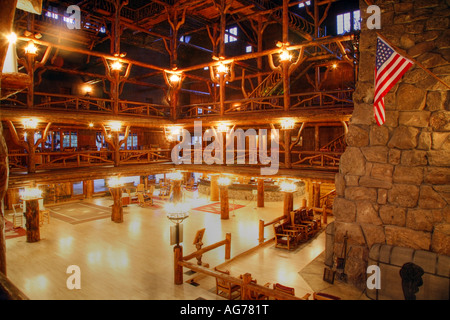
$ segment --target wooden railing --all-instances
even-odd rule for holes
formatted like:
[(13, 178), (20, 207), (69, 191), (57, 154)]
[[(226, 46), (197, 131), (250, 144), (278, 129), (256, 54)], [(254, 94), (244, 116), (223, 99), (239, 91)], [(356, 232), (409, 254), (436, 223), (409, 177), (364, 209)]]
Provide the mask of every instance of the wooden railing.
[[(38, 92), (34, 94), (34, 108), (36, 109), (78, 111), (101, 113), (113, 113), (113, 100), (101, 98), (85, 96), (78, 96), (57, 94), (45, 93), (40, 93)], [(121, 100), (119, 102), (119, 114), (144, 115), (150, 117), (164, 118), (169, 116), (170, 112), (170, 108), (169, 106), (146, 103)], [(27, 108), (27, 97), (26, 92), (22, 92), (2, 101), (2, 107)]]
[(19, 289), (1, 272), (0, 273), (0, 300), (29, 300), (29, 298)]
[[(347, 89), (345, 90), (324, 91), (293, 94), (290, 95), (292, 111), (308, 108), (332, 108), (353, 107), (353, 102), (352, 97), (353, 89)], [(259, 112), (276, 112), (284, 110), (283, 103), (284, 95), (277, 95), (279, 96), (258, 97), (236, 100), (225, 101), (225, 114), (241, 114)], [(180, 118), (194, 118), (220, 115), (219, 102), (215, 103), (204, 103), (187, 105), (180, 107), (181, 113)]]
[[(114, 151), (102, 150), (100, 151), (79, 151), (69, 152), (65, 151), (61, 152), (39, 152), (35, 154), (36, 160), (36, 169), (40, 170), (45, 169), (71, 168), (109, 165), (114, 164)], [(120, 158), (119, 164), (157, 163), (171, 161), (170, 155), (171, 149), (152, 149), (148, 150), (119, 150)], [(8, 156), (10, 169), (13, 171), (22, 171), (27, 169), (28, 158), (29, 154), (25, 153), (10, 153)]]
[[(298, 158), (298, 160), (292, 162), (292, 167), (296, 168), (305, 167), (315, 167), (322, 168), (327, 169), (325, 168), (339, 169), (339, 164), (340, 158), (343, 153), (341, 152), (329, 152), (307, 151), (297, 151), (292, 151), (292, 156)], [(299, 156), (293, 156), (297, 154)]]

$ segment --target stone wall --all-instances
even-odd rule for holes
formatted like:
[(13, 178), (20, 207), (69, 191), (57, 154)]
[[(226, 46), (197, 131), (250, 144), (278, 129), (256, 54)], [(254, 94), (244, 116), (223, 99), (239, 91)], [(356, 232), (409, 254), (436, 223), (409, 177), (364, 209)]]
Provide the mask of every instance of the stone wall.
[(375, 244), (385, 244), (429, 251), (450, 256), (450, 90), (415, 64), (385, 97), (386, 119), (385, 125), (379, 126), (375, 123), (373, 107), (374, 89), (374, 75), (377, 31), (393, 44), (421, 63), (445, 82), (450, 84), (450, 0), (378, 0), (373, 2), (381, 8), (381, 30), (368, 30), (366, 24), (368, 16), (366, 2), (361, 0), (360, 5), (363, 21), (361, 25), (359, 75), (354, 96), (354, 109), (347, 138), (348, 147), (341, 159), (339, 172), (336, 176), (337, 196), (334, 203), (335, 229), (334, 256), (341, 254), (345, 233), (349, 238), (345, 272), (350, 282), (364, 288), (369, 250)]

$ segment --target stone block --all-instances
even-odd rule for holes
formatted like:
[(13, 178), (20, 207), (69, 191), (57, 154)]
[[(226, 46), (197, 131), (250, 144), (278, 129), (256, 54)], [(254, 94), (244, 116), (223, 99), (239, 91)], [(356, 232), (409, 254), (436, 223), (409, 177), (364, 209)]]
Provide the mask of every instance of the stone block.
[(386, 110), (385, 113), (385, 121), (384, 126), (389, 127), (397, 127), (398, 125), (399, 111), (390, 111)]
[(374, 262), (378, 263), (378, 262), (380, 258), (380, 250), (383, 245), (379, 243), (375, 243), (370, 249), (369, 254), (369, 259), (373, 260)]
[(386, 243), (390, 245), (397, 246), (409, 247), (414, 249), (418, 249), (429, 250), (431, 243), (431, 233), (422, 231), (416, 231), (408, 228), (404, 228), (395, 226), (385, 226)]
[(387, 163), (388, 149), (387, 147), (381, 146), (372, 146), (368, 147), (365, 147), (361, 148), (361, 150), (365, 158), (368, 162)]
[(390, 259), (390, 264), (400, 267), (402, 267), (405, 263), (413, 261), (413, 258), (415, 250), (411, 248), (397, 246), (393, 247), (392, 247)]
[(404, 83), (400, 85), (400, 86), (397, 92), (397, 104), (398, 110), (421, 110), (425, 106), (426, 98), (426, 90), (417, 87), (411, 84)]
[(393, 182), (397, 183), (401, 183), (419, 185), (422, 183), (423, 179), (423, 171), (424, 171), (423, 167), (412, 167), (399, 165), (395, 167), (395, 168), (393, 176)]
[(407, 227), (413, 230), (432, 232), (434, 224), (433, 212), (432, 210), (418, 209), (408, 209), (406, 221), (406, 227)]
[(358, 100), (355, 100), (355, 94), (353, 95), (355, 104), (350, 124), (370, 125), (375, 123), (374, 115), (373, 102), (374, 101), (370, 101), (370, 98), (373, 100), (373, 83), (370, 85), (372, 89), (369, 89), (369, 84), (367, 90), (372, 90), (370, 95), (370, 93), (365, 93), (363, 100), (369, 100), (367, 103), (362, 102), (358, 102)]
[(345, 175), (347, 174), (356, 175), (363, 175), (365, 172), (365, 159), (359, 148), (352, 147), (348, 147), (345, 151), (340, 160), (340, 172)]
[(334, 199), (333, 206), (333, 214), (336, 220), (336, 221), (345, 222), (354, 222), (356, 217), (356, 206), (354, 202), (341, 197), (337, 197)]
[(427, 110), (432, 111), (444, 110), (446, 105), (450, 102), (448, 100), (450, 96), (447, 92), (435, 91), (429, 91), (427, 95), (426, 106)]
[[(444, 59), (442, 55), (438, 53), (437, 53), (428, 52), (421, 55), (417, 58), (418, 61), (422, 63), (422, 65), (426, 68), (435, 68), (440, 66), (444, 66), (448, 64), (448, 62)], [(429, 88), (427, 87), (421, 86), (427, 89)]]
[(377, 203), (379, 204), (383, 204), (383, 205), (387, 203), (387, 190), (385, 189), (380, 189), (382, 188), (378, 189), (378, 194)]
[(414, 207), (417, 205), (419, 197), (419, 187), (414, 185), (404, 184), (394, 184), (388, 192), (388, 203), (396, 205), (403, 207), (409, 208)]
[(389, 149), (388, 158), (388, 162), (391, 164), (396, 165), (400, 163), (401, 157), (401, 151), (398, 149)]
[(344, 196), (345, 186), (344, 175), (340, 173), (337, 173), (335, 176), (335, 180), (336, 194), (339, 196)]
[(409, 56), (413, 57), (414, 58), (419, 56), (434, 49), (435, 45), (436, 44), (432, 41), (428, 41), (424, 42), (421, 42), (409, 48), (407, 52)]
[(377, 199), (377, 192), (375, 188), (361, 187), (347, 187), (345, 191), (345, 198), (349, 200), (355, 201), (360, 200), (367, 200), (371, 201), (375, 203)]
[(437, 111), (432, 113), (430, 119), (430, 126), (432, 127), (433, 131), (443, 131), (447, 132), (450, 131), (450, 111), (446, 111), (442, 110), (441, 111)]
[(423, 128), (428, 127), (430, 118), (431, 112), (427, 111), (405, 111), (399, 113), (399, 125), (401, 125), (413, 127), (418, 127)]
[(450, 256), (450, 225), (449, 223), (445, 223), (435, 227), (433, 234), (431, 246), (432, 251), (441, 254), (445, 255)]
[(434, 185), (439, 185), (446, 184), (450, 182), (450, 168), (446, 167), (426, 167), (424, 173), (424, 179), (425, 183), (428, 183)]
[(402, 151), (400, 164), (407, 166), (425, 166), (428, 164), (427, 153), (426, 151), (418, 150), (404, 150), (406, 151)]
[(359, 186), (359, 182), (360, 176), (350, 175), (346, 175), (345, 178), (345, 185), (348, 187)]
[(428, 151), (427, 154), (429, 165), (433, 166), (442, 167), (449, 167), (450, 165), (450, 150), (440, 150), (438, 151)]
[(371, 247), (375, 244), (381, 244), (385, 243), (385, 239), (384, 228), (381, 226), (371, 224), (367, 224), (363, 223), (365, 224), (361, 224), (361, 226), (364, 236), (366, 240), (367, 247)]
[(431, 134), (432, 140), (432, 149), (437, 150), (442, 149), (446, 150), (450, 150), (450, 132), (434, 132)]
[(416, 264), (420, 266), (424, 271), (424, 272), (433, 274), (436, 272), (437, 258), (438, 254), (428, 251), (420, 250), (416, 250), (414, 253), (414, 257), (411, 261)]
[[(418, 141), (417, 137), (420, 131), (416, 128), (404, 126), (400, 126), (395, 129), (392, 137), (388, 143), (388, 147), (393, 148), (397, 148), (403, 150), (408, 150), (416, 148)], [(400, 118), (402, 117), (400, 113)]]
[(448, 29), (449, 25), (449, 18), (445, 17), (435, 17), (432, 19), (427, 19), (426, 25), (425, 26), (426, 30), (444, 30)]
[(347, 133), (346, 140), (348, 146), (353, 147), (363, 147), (368, 145), (369, 143), (369, 134), (367, 130), (359, 126), (355, 125), (350, 125), (349, 128), (348, 135)]
[(443, 276), (448, 277), (450, 273), (450, 256), (438, 254), (437, 258), (436, 269), (436, 274), (440, 276)]
[(348, 243), (347, 241), (348, 246), (353, 245), (365, 245), (365, 240), (360, 227), (359, 224), (353, 223), (347, 223), (343, 222), (335, 221), (335, 243), (344, 243), (344, 237), (347, 233), (348, 237)]
[(380, 179), (376, 179), (368, 176), (364, 176), (360, 178), (359, 182), (360, 186), (365, 187), (377, 188), (390, 189), (392, 186), (392, 178)]
[(419, 203), (419, 207), (422, 208), (427, 209), (444, 208), (447, 204), (445, 200), (440, 196), (438, 192), (434, 191), (432, 187), (427, 185), (422, 185), (420, 188)]
[(394, 246), (383, 244), (385, 245), (381, 245), (379, 253), (379, 262), (383, 263), (390, 264), (391, 254), (393, 247)]
[(387, 127), (383, 126), (372, 126), (370, 127), (370, 131), (369, 138), (371, 147), (372, 146), (385, 146), (389, 140), (389, 131)]
[(370, 201), (357, 201), (356, 204), (356, 220), (358, 223), (365, 224), (369, 224), (381, 226), (382, 222), (379, 216), (377, 211), (374, 207)]
[(406, 225), (406, 210), (405, 208), (389, 205), (383, 205), (385, 206), (380, 206), (379, 213), (381, 219), (384, 225), (394, 225), (398, 226), (403, 227)]
[(431, 139), (431, 133), (429, 132), (421, 132), (419, 135), (418, 140), (417, 149), (427, 151), (431, 149), (432, 142)]

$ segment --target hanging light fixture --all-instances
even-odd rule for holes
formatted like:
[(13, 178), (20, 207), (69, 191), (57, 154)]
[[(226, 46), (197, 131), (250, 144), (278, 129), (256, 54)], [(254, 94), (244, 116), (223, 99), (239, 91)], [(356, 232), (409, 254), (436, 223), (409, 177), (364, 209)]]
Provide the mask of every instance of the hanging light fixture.
[(32, 118), (28, 118), (23, 120), (22, 121), (24, 128), (25, 129), (36, 129), (38, 124), (38, 123), (37, 119)]
[(295, 120), (291, 118), (285, 118), (287, 119), (282, 119), (280, 125), (282, 130), (290, 130), (294, 128), (295, 124)]
[(32, 55), (36, 55), (37, 53), (38, 48), (36, 46), (33, 41), (29, 41), (26, 47), (25, 48), (25, 53), (28, 54)]
[(123, 66), (121, 62), (119, 60), (115, 60), (111, 65), (111, 70), (114, 71), (121, 71)]

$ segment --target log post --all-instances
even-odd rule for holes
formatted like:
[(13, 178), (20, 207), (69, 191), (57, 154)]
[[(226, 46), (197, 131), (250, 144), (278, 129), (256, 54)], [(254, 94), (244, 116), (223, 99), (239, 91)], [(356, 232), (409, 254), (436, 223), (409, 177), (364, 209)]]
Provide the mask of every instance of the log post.
[(210, 187), (210, 200), (213, 201), (218, 201), (219, 199), (219, 188), (218, 183), (219, 175), (217, 175), (213, 174), (212, 176), (211, 174)]
[(287, 221), (290, 221), (290, 212), (293, 211), (293, 192), (285, 192), (284, 198), (283, 213), (285, 217), (286, 215)]
[(123, 218), (122, 197), (122, 187), (110, 187), (110, 191), (113, 198), (114, 204), (113, 202), (112, 209), (111, 220), (114, 222), (118, 223), (122, 223), (123, 222)]
[(247, 287), (247, 285), (251, 283), (252, 277), (250, 273), (245, 273), (242, 277), (243, 282), (241, 294), (241, 299), (244, 300), (249, 300), (250, 298), (249, 291)]
[(323, 224), (327, 224), (327, 209), (325, 204), (323, 207), (323, 217), (322, 221), (323, 219)]
[(264, 237), (264, 222), (263, 220), (259, 220), (259, 242), (260, 244), (263, 243), (265, 238)]
[(183, 284), (183, 267), (179, 264), (183, 259), (183, 247), (180, 245), (175, 245), (173, 251), (174, 249), (174, 284), (179, 285)]
[(289, 129), (285, 130), (284, 131), (284, 148), (285, 154), (284, 152), (285, 158), (285, 166), (288, 170), (289, 169), (292, 167), (291, 152), (290, 143), (291, 145), (291, 130)]
[(26, 230), (27, 242), (31, 243), (40, 241), (39, 215), (39, 204), (38, 199), (31, 199), (25, 201), (26, 209), (25, 213), (26, 223)]
[(231, 233), (226, 233), (226, 237), (225, 252), (225, 259), (228, 260), (231, 258)]
[(83, 181), (83, 183), (84, 195), (86, 199), (90, 199), (93, 197), (94, 191), (94, 184), (93, 180), (85, 180), (87, 181)]
[(257, 207), (264, 207), (264, 179), (257, 179)]
[(229, 219), (229, 201), (228, 190), (228, 186), (220, 185), (219, 187), (220, 199), (221, 219), (225, 220)]
[(173, 202), (176, 203), (181, 202), (182, 200), (182, 199), (181, 180), (172, 180), (173, 190)]

